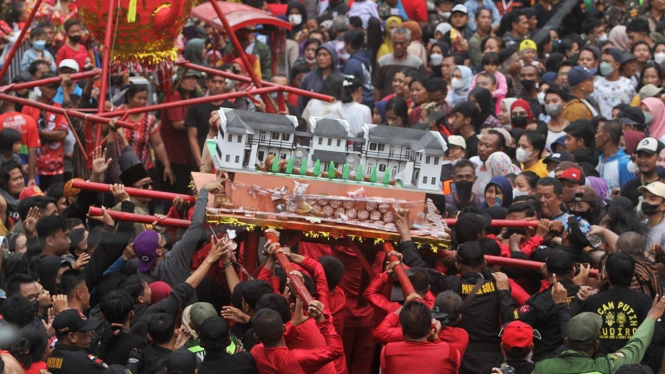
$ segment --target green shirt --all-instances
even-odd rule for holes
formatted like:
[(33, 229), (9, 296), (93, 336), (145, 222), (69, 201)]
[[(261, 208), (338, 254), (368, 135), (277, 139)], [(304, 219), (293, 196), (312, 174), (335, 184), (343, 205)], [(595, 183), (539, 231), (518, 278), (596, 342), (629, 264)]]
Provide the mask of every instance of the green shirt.
[(613, 374), (623, 365), (641, 361), (651, 341), (654, 330), (655, 322), (650, 318), (646, 318), (639, 327), (634, 335), (623, 348), (616, 352), (605, 356), (599, 356), (595, 358), (590, 358), (585, 352), (572, 350), (565, 351), (556, 357), (544, 360), (536, 364), (533, 374)]

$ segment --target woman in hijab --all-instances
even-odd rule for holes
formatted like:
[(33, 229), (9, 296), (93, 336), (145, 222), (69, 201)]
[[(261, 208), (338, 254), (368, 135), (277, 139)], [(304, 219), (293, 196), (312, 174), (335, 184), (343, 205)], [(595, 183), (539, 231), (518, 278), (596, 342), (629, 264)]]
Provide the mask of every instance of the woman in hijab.
[(410, 43), (407, 48), (407, 52), (412, 55), (419, 57), (424, 64), (426, 65), (428, 61), (427, 51), (425, 47), (422, 42), (422, 30), (418, 23), (414, 21), (407, 21), (402, 24), (402, 27), (409, 29), (411, 33), (411, 38)]
[(308, 19), (306, 10), (304, 5), (299, 1), (290, 1), (287, 7), (286, 16), (291, 26), (291, 29), (288, 33), (288, 38), (295, 40), (297, 35), (303, 30), (306, 24)]
[(480, 112), (474, 121), (474, 123), (481, 124), (478, 130), (485, 128), (493, 128), (502, 126), (501, 122), (493, 114), (494, 105), (492, 99), (492, 95), (490, 91), (483, 87), (476, 87), (470, 91), (468, 98), (469, 101), (476, 103), (480, 110)]
[(431, 72), (430, 77), (435, 78), (442, 78), (441, 67), (444, 56), (448, 55), (450, 48), (448, 44), (444, 42), (434, 42), (430, 48), (429, 63), (428, 65)]
[(473, 73), (471, 69), (463, 65), (456, 65), (451, 72), (451, 87), (446, 98), (446, 101), (450, 107), (452, 107), (459, 102), (467, 100), (470, 86), (471, 86), (473, 79)]
[(205, 57), (205, 40), (200, 38), (194, 38), (189, 41), (185, 47), (184, 58), (193, 64), (202, 66), (206, 66)]
[(501, 100), (499, 112), (497, 113), (497, 117), (502, 125), (506, 128), (511, 128), (511, 112), (510, 112), (512, 105), (518, 98), (505, 98)]
[(649, 129), (650, 136), (655, 138), (663, 142), (665, 139), (665, 104), (660, 99), (654, 98), (647, 98), (641, 101), (640, 106), (645, 115), (645, 123)]
[(521, 170), (518, 166), (512, 163), (510, 156), (503, 152), (495, 152), (490, 155), (486, 161), (486, 165), (492, 176), (492, 177), (501, 176), (505, 176), (509, 174), (520, 174)]
[(646, 136), (644, 132), (640, 131), (630, 130), (626, 130), (628, 131), (623, 131), (623, 135), (624, 139), (625, 149), (624, 149), (626, 154), (631, 155), (635, 152), (636, 148), (640, 141), (644, 139)]
[(394, 48), (393, 47), (391, 36), (391, 31), (402, 26), (402, 21), (400, 17), (392, 16), (387, 19), (384, 27), (385, 33), (384, 43), (380, 46), (376, 56), (377, 62), (382, 56), (393, 52)]
[(485, 188), (484, 198), (485, 196), (485, 202), (480, 209), (483, 210), (489, 207), (498, 206), (508, 208), (512, 203), (513, 198), (512, 193), (512, 186), (509, 180), (503, 176), (497, 176), (492, 178)]
[(609, 40), (615, 47), (621, 51), (629, 51), (630, 49), (629, 47), (630, 43), (626, 31), (626, 26), (618, 25), (611, 29), (609, 36)]

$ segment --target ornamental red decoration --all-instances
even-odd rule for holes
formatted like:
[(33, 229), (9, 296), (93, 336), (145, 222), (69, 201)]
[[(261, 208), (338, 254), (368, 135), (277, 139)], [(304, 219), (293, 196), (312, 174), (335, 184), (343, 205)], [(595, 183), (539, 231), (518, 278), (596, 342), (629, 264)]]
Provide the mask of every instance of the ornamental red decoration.
[[(165, 62), (173, 61), (177, 59), (176, 39), (181, 32), (189, 16), (192, 7), (196, 5), (196, 1), (174, 0), (112, 0), (119, 3), (113, 19), (112, 39), (112, 45), (104, 47), (110, 49), (112, 53), (111, 59), (116, 62), (134, 64), (138, 63), (145, 68), (151, 68)], [(79, 11), (79, 17), (91, 34), (98, 40), (104, 40), (104, 35), (106, 28), (107, 14), (110, 0), (77, 0)]]

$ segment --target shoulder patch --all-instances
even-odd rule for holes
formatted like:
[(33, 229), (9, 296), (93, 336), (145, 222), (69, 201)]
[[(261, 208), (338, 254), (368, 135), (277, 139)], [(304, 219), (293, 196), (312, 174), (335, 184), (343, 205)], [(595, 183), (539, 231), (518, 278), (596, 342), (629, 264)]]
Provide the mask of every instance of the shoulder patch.
[(617, 359), (624, 358), (626, 357), (624, 353), (619, 351), (620, 352), (616, 352), (611, 355), (613, 359)]
[(146, 223), (145, 226), (147, 231), (148, 230), (153, 230), (153, 225), (151, 224)]
[(528, 305), (522, 305), (524, 306), (520, 307), (519, 312), (522, 313), (528, 313), (530, 310), (530, 306)]
[(108, 368), (108, 365), (101, 359), (91, 354), (88, 354), (87, 356), (89, 360), (93, 362), (96, 365), (100, 367), (105, 369)]

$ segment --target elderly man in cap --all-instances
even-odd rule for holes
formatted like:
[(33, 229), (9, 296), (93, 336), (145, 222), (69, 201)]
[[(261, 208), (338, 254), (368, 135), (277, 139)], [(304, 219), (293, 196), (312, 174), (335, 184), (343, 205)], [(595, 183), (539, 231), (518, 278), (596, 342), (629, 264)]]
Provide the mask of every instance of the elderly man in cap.
[[(47, 360), (47, 366), (50, 373), (55, 374), (76, 374), (80, 373), (93, 374), (101, 374), (108, 366), (104, 361), (88, 353), (91, 342), (91, 332), (100, 326), (101, 321), (85, 318), (85, 316), (75, 309), (67, 309), (56, 316), (52, 325), (58, 339), (54, 349)], [(141, 366), (141, 351), (134, 351), (130, 355), (125, 368), (136, 374)]]
[(603, 52), (599, 69), (601, 77), (595, 80), (593, 93), (590, 95), (597, 101), (600, 110), (600, 114), (607, 118), (612, 118), (612, 109), (617, 105), (623, 103), (630, 104), (631, 100), (636, 94), (634, 87), (629, 79), (621, 76), (620, 72), (621, 64), (623, 57), (621, 51), (615, 48), (606, 48)]
[(606, 355), (596, 356), (600, 343), (598, 339), (603, 325), (603, 317), (595, 313), (589, 312), (580, 313), (571, 319), (568, 324), (566, 342), (570, 349), (563, 352), (555, 357), (544, 360), (536, 364), (533, 374), (565, 374), (598, 372), (599, 373), (615, 373), (620, 366), (641, 360), (651, 340), (656, 323), (665, 311), (665, 297), (658, 297), (653, 303), (645, 318), (626, 345), (618, 351)]
[(647, 137), (639, 142), (634, 154), (635, 158), (634, 163), (640, 173), (639, 176), (627, 182), (621, 190), (621, 195), (630, 199), (634, 206), (638, 205), (640, 201), (640, 194), (638, 188), (653, 182), (659, 181), (660, 179), (656, 171), (657, 167), (658, 155), (665, 146), (655, 138), (651, 137)]
[(645, 128), (645, 118), (644, 113), (641, 109), (634, 107), (627, 106), (629, 107), (622, 108), (619, 112), (617, 119), (621, 124), (623, 132), (630, 131), (638, 131), (644, 133)]
[(563, 114), (566, 121), (571, 122), (582, 119), (591, 121), (598, 114), (598, 110), (586, 99), (595, 91), (594, 80), (596, 77), (596, 69), (591, 69), (581, 66), (575, 66), (568, 71), (567, 76), (568, 83), (570, 87), (570, 93), (568, 102), (564, 109)]
[(564, 207), (568, 204), (573, 201), (575, 192), (580, 186), (585, 184), (585, 178), (582, 172), (579, 167), (571, 167), (564, 170), (557, 178), (561, 183), (563, 187), (563, 201)]
[(189, 313), (189, 327), (195, 331), (190, 341), (194, 340), (195, 343), (190, 345), (188, 342), (189, 351), (195, 353), (199, 362), (204, 360), (206, 353), (205, 349), (200, 344), (201, 325), (209, 317), (217, 316), (218, 313), (212, 304), (204, 302), (198, 302), (185, 309), (185, 312)]
[(231, 342), (230, 335), (230, 327), (226, 321), (218, 316), (211, 316), (204, 320), (200, 326), (199, 335), (200, 343), (207, 353), (203, 361), (199, 365), (199, 369), (198, 374), (221, 374), (232, 373), (253, 374), (257, 373), (255, 362), (253, 356), (248, 352), (244, 351), (232, 355), (227, 352), (227, 348)]
[[(561, 152), (552, 153), (543, 159), (543, 163), (547, 166), (548, 174), (549, 177), (556, 177), (556, 170), (559, 169), (559, 165), (563, 162), (570, 162), (574, 164), (575, 159), (570, 153), (563, 151), (559, 151)], [(560, 170), (565, 170), (564, 168)]]
[(79, 65), (75, 60), (71, 59), (63, 59), (58, 66), (58, 75), (62, 77), (66, 77), (66, 79), (63, 79), (62, 83), (58, 89), (56, 95), (53, 100), (55, 102), (62, 105), (65, 100), (63, 89), (66, 89), (69, 95), (76, 95), (81, 96), (83, 92), (82, 88), (69, 79), (69, 75), (80, 72)]

